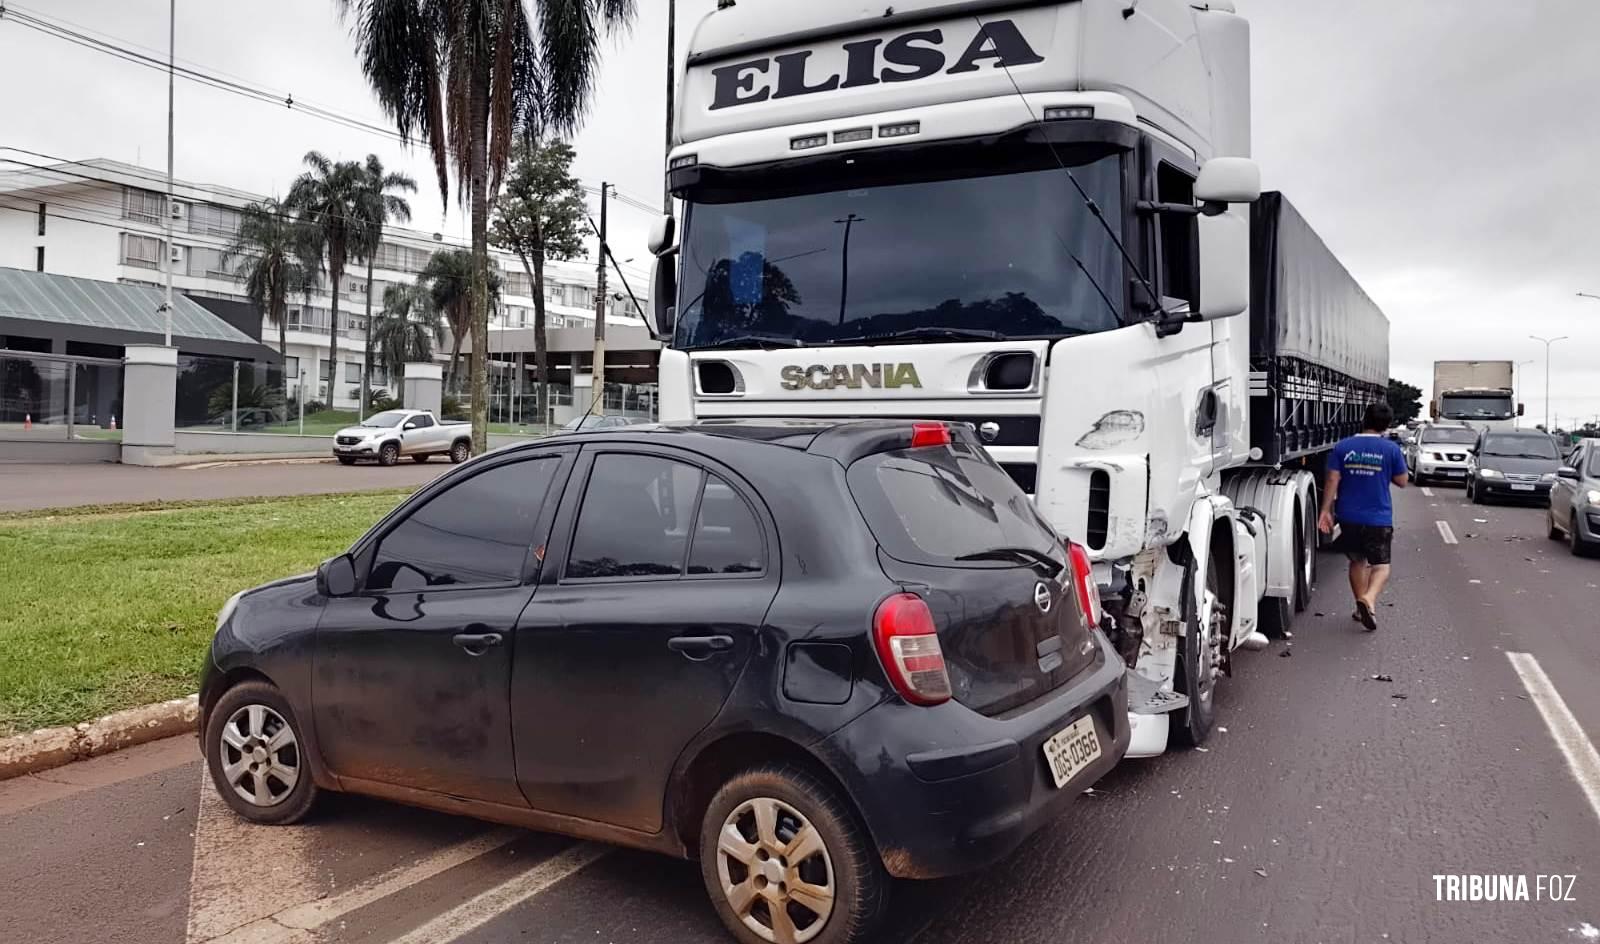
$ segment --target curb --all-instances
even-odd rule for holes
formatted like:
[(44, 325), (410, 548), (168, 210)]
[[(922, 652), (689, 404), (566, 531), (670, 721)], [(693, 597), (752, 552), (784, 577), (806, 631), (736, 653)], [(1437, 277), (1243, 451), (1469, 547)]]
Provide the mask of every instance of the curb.
[(74, 725), (48, 728), (0, 739), (0, 781), (56, 767), (156, 740), (193, 731), (198, 717), (198, 694), (126, 710)]

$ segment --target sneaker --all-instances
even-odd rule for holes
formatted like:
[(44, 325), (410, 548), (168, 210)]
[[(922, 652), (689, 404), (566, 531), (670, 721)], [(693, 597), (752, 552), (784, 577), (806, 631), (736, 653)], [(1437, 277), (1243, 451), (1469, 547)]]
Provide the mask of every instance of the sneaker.
[(1378, 627), (1374, 614), (1365, 601), (1357, 601), (1356, 618), (1365, 628), (1369, 632), (1375, 631)]

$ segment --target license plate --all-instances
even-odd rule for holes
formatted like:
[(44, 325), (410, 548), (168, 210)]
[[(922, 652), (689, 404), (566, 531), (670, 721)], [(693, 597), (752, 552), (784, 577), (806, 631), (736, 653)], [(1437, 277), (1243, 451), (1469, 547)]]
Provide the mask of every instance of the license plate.
[(1531, 484), (1513, 484), (1509, 487), (1514, 491), (1533, 491), (1536, 487)]
[(1447, 469), (1442, 471), (1438, 474), (1448, 477), (1452, 477), (1465, 476), (1465, 471), (1463, 470)]
[(1092, 717), (1085, 716), (1047, 740), (1042, 747), (1054, 780), (1055, 787), (1060, 788), (1101, 756), (1101, 747)]

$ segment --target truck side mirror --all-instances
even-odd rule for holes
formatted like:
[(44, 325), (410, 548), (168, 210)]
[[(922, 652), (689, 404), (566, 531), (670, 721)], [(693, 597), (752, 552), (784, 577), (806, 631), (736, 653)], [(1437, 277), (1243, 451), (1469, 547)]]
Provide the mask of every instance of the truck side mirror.
[(656, 257), (650, 268), (650, 332), (658, 342), (672, 339), (672, 331), (678, 320), (678, 251), (674, 249)]
[(1250, 299), (1250, 236), (1248, 219), (1241, 213), (1230, 209), (1210, 215), (1196, 217), (1198, 228), (1200, 266), (1198, 318), (1203, 321), (1232, 317), (1243, 313), (1248, 307)]
[(1220, 204), (1253, 203), (1259, 199), (1261, 192), (1261, 177), (1259, 165), (1249, 158), (1235, 157), (1217, 157), (1209, 160), (1202, 166), (1194, 187), (1195, 199), (1204, 204)]
[(1430, 400), (1429, 409), (1430, 418), (1437, 420), (1439, 413), (1438, 400)]
[(674, 217), (670, 215), (664, 215), (657, 218), (652, 222), (647, 242), (647, 247), (652, 255), (658, 256), (674, 244), (676, 226)]
[(1518, 403), (1517, 406), (1516, 416), (1521, 417), (1525, 415), (1525, 405), (1521, 403)]

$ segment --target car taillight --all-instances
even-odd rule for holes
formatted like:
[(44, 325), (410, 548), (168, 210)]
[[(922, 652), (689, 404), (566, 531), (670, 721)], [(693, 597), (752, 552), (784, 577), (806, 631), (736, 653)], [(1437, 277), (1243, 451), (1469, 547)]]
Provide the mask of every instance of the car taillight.
[(1067, 548), (1074, 585), (1082, 611), (1091, 626), (1099, 626), (1102, 616), (1097, 583), (1094, 578), (1091, 561), (1087, 550), (1081, 545), (1068, 541)]
[(873, 626), (875, 645), (888, 678), (895, 689), (906, 701), (917, 705), (932, 706), (951, 699), (951, 686), (931, 611), (923, 599), (912, 593), (900, 593), (887, 598), (878, 607), (874, 615)]
[(952, 441), (949, 427), (942, 423), (914, 423), (911, 444), (913, 448), (950, 445)]

